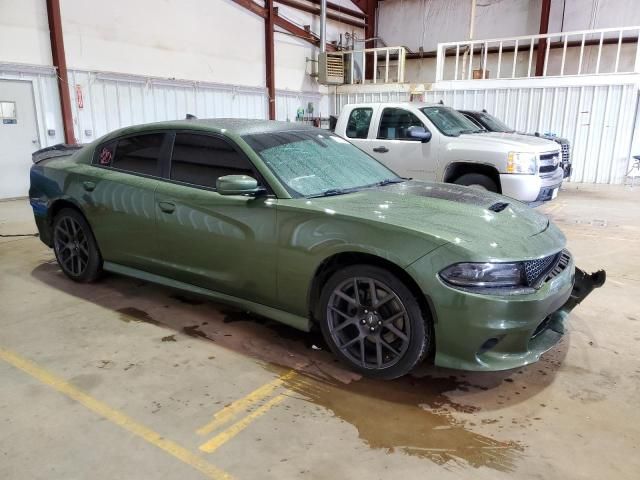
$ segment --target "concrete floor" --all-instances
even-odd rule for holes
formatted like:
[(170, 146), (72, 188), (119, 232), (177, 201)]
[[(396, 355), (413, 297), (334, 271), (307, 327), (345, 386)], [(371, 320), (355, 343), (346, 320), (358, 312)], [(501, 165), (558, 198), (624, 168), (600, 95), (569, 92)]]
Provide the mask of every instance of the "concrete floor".
[[(587, 270), (606, 268), (609, 282), (572, 313), (568, 335), (537, 364), (510, 372), (474, 374), (423, 366), (416, 375), (388, 383), (365, 380), (341, 368), (315, 337), (157, 286), (113, 275), (94, 285), (77, 285), (66, 279), (55, 264), (52, 253), (35, 237), (0, 237), (0, 478), (93, 478), (211, 478), (410, 479), (597, 478), (640, 479), (640, 355), (640, 188), (573, 185), (567, 186), (556, 201), (541, 208), (564, 230), (578, 265)], [(35, 232), (26, 200), (0, 203), (0, 235)]]

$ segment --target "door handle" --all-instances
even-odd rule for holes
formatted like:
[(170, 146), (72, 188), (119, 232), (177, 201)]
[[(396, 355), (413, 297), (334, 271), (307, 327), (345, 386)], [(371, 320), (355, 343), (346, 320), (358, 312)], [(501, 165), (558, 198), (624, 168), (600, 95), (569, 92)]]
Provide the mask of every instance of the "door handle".
[(160, 209), (164, 212), (170, 214), (174, 212), (175, 210), (175, 204), (171, 202), (161, 201), (158, 204)]
[(92, 192), (95, 188), (95, 183), (90, 181), (84, 181), (82, 184), (84, 189), (89, 192)]
[(383, 146), (379, 147), (373, 148), (373, 151), (379, 153), (386, 153), (390, 150), (389, 149)]

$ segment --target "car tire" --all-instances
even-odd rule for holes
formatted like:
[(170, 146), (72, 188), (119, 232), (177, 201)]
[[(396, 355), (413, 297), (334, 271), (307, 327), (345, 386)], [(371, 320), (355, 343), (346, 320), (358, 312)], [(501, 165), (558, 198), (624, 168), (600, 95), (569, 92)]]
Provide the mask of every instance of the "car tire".
[(473, 173), (469, 173), (461, 176), (457, 178), (454, 182), (455, 184), (467, 186), (474, 188), (482, 189), (487, 190), (493, 192), (498, 192), (498, 188), (496, 183), (493, 179), (483, 174)]
[(432, 344), (433, 332), (430, 318), (426, 318), (416, 298), (407, 286), (391, 272), (375, 266), (365, 265), (354, 265), (342, 269), (331, 276), (323, 287), (320, 299), (320, 328), (327, 343), (335, 355), (352, 369), (368, 377), (390, 380), (407, 374), (424, 359)]
[(101, 276), (103, 260), (91, 228), (82, 214), (73, 208), (63, 208), (55, 217), (53, 223), (53, 247), (57, 262), (66, 276), (75, 282), (88, 283), (96, 280)]

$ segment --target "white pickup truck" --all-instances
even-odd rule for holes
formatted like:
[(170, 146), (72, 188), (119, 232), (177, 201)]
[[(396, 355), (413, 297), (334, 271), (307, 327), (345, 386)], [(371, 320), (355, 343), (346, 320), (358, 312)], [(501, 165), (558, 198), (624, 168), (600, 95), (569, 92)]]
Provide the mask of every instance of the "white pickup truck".
[(432, 181), (440, 181), (477, 187), (500, 193), (527, 203), (538, 203), (554, 199), (562, 183), (563, 173), (560, 148), (556, 142), (530, 136), (491, 132), (482, 130), (456, 110), (439, 104), (405, 102), (399, 103), (350, 104), (343, 107), (336, 124), (335, 133), (356, 145), (402, 176)]

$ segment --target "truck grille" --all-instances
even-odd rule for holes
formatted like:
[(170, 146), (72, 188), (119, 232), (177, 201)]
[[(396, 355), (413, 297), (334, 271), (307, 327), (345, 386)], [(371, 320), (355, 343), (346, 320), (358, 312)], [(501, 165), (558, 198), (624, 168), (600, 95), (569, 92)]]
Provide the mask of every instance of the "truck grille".
[(540, 155), (540, 166), (539, 171), (541, 174), (546, 173), (550, 173), (555, 171), (559, 165), (560, 161), (560, 151), (555, 152), (547, 153)]
[(569, 163), (570, 159), (570, 147), (568, 143), (563, 143), (565, 144), (561, 144), (561, 151), (562, 163), (565, 164)]

